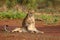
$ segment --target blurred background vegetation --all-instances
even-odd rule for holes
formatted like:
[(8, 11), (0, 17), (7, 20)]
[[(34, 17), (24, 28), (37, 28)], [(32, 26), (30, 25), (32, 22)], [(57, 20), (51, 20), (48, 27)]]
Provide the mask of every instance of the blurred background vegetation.
[[(31, 9), (35, 11), (35, 13), (37, 13), (35, 14), (35, 18), (38, 18), (44, 20), (46, 23), (50, 24), (50, 23), (55, 23), (58, 22), (60, 20), (60, 0), (0, 0), (0, 19), (23, 19), (26, 16), (26, 13), (28, 10)], [(36, 15), (36, 14), (38, 14)]]
[(18, 7), (15, 9), (19, 10), (17, 9), (22, 6), (23, 8), (26, 7), (24, 8), (29, 9), (30, 8), (35, 10), (40, 9), (48, 8), (52, 8), (56, 9), (58, 5), (59, 8), (60, 6), (60, 0), (0, 0), (0, 7), (4, 7), (5, 9), (5, 10), (14, 8), (13, 9), (15, 8), (13, 7)]

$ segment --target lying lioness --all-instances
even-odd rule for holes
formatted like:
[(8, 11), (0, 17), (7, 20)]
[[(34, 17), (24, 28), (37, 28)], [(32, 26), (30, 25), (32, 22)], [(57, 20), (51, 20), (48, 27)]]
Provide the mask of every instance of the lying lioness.
[[(38, 28), (35, 27), (35, 23), (34, 12), (32, 11), (28, 11), (28, 12), (25, 18), (23, 19), (22, 26), (21, 28), (16, 28), (11, 31), (12, 32), (18, 31), (19, 32), (28, 32), (35, 33), (33, 32), (40, 33), (45, 33), (36, 29)], [(6, 27), (5, 30), (7, 31)]]

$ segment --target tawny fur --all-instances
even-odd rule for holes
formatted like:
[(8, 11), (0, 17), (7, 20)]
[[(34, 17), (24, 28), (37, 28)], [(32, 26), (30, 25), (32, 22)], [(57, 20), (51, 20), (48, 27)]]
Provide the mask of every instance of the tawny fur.
[[(22, 24), (22, 28), (16, 28), (11, 31), (12, 32), (17, 32), (15, 31), (22, 32), (30, 32), (35, 33), (33, 32), (40, 33), (45, 33), (36, 29), (38, 28), (35, 27), (35, 20), (33, 12), (28, 12), (26, 16), (23, 20)], [(4, 30), (7, 31), (7, 30), (8, 29)]]
[(24, 27), (27, 31), (39, 33), (44, 33), (44, 32), (37, 30), (35, 26), (35, 20), (33, 12), (28, 12), (27, 16), (25, 18), (22, 23), (22, 27)]

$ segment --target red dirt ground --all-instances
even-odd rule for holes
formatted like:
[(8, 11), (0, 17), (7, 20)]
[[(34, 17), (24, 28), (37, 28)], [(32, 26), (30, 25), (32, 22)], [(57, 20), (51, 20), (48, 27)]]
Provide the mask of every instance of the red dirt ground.
[(38, 30), (46, 32), (43, 34), (39, 34), (35, 33), (31, 34), (33, 33), (16, 33), (18, 32), (14, 33), (9, 33), (2, 31), (4, 26), (4, 25), (8, 25), (8, 29), (11, 30), (15, 28), (16, 27), (21, 27), (22, 20), (21, 20), (15, 19), (17, 20), (1, 20), (0, 23), (0, 40), (60, 40), (60, 25), (55, 26), (57, 25), (54, 26), (50, 26), (46, 25), (42, 22), (42, 23), (38, 21), (36, 21), (36, 26)]

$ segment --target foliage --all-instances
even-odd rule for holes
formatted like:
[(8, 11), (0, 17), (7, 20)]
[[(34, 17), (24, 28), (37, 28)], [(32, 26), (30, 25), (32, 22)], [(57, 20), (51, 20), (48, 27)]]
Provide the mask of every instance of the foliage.
[(53, 24), (59, 21), (60, 16), (55, 16), (46, 14), (42, 14), (38, 16), (36, 15), (35, 14), (36, 18), (42, 19), (45, 23), (49, 24)]
[(0, 19), (20, 19), (25, 17), (27, 15), (23, 12), (19, 12), (10, 10), (8, 11), (0, 12)]
[[(21, 19), (25, 18), (26, 14), (26, 13), (15, 10), (10, 10), (6, 11), (0, 12), (0, 19)], [(56, 16), (45, 14), (40, 14), (42, 15), (37, 16), (39, 15), (35, 15), (35, 19), (36, 18), (42, 19), (45, 23), (49, 24), (53, 24), (59, 21), (60, 19), (59, 20), (60, 16)]]
[(12, 3), (11, 2), (13, 1), (9, 0), (6, 0), (6, 4), (7, 8), (8, 8), (12, 7)]
[[(23, 5), (27, 7), (27, 8), (36, 9), (38, 5), (39, 7), (40, 5), (43, 6), (45, 5), (50, 6), (55, 5), (57, 3), (56, 0), (3, 0), (5, 1), (1, 0), (0, 0), (1, 2), (5, 2), (5, 3), (7, 7), (7, 8), (11, 8), (17, 4)], [(3, 3), (2, 5), (4, 5)]]

